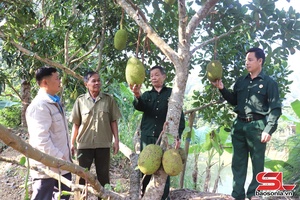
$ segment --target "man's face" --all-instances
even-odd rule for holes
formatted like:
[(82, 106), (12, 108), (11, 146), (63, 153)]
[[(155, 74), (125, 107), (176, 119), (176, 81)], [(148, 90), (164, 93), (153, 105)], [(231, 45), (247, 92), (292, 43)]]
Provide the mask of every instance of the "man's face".
[(258, 59), (255, 56), (255, 52), (249, 52), (246, 56), (246, 58), (245, 65), (248, 72), (251, 73), (260, 71), (262, 66), (262, 58)]
[(58, 72), (54, 72), (56, 73), (52, 73), (52, 75), (45, 78), (46, 83), (48, 92), (49, 94), (54, 95), (58, 93), (61, 89), (61, 82)]
[(100, 91), (101, 83), (100, 78), (98, 74), (95, 74), (91, 76), (85, 84), (87, 88), (90, 92), (95, 93), (96, 91), (96, 93)]
[(166, 78), (166, 76), (161, 73), (159, 69), (155, 69), (151, 70), (150, 74), (150, 78), (151, 82), (154, 87), (161, 87), (163, 85)]

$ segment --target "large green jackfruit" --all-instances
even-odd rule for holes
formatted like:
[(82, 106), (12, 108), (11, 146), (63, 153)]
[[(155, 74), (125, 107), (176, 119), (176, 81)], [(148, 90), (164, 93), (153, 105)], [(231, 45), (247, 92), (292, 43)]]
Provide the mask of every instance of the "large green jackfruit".
[(180, 155), (178, 150), (176, 149), (169, 149), (165, 151), (163, 155), (162, 162), (163, 168), (167, 175), (168, 174), (170, 176), (175, 176), (179, 174), (183, 169), (183, 165), (181, 155)]
[(154, 173), (158, 170), (161, 165), (163, 153), (162, 148), (158, 145), (153, 144), (149, 144), (143, 149), (139, 156), (138, 161), (138, 167), (143, 174), (150, 175)]
[(121, 29), (117, 31), (114, 37), (114, 46), (117, 50), (121, 50), (125, 49), (127, 41), (127, 39), (128, 35), (126, 30), (125, 29)]
[(144, 82), (145, 78), (145, 69), (141, 61), (135, 57), (131, 57), (127, 62), (127, 63), (125, 71), (125, 75), (127, 83), (130, 84), (134, 85), (135, 84), (141, 84)]
[(206, 68), (207, 74), (208, 79), (212, 82), (216, 82), (214, 81), (218, 80), (222, 78), (222, 73), (223, 71), (221, 62), (217, 60), (211, 60), (213, 61), (209, 62)]

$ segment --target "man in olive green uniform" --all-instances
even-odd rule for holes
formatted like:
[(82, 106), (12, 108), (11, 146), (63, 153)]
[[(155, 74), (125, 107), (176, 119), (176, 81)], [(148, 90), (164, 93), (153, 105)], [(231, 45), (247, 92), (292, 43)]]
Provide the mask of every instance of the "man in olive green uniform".
[[(153, 88), (149, 91), (145, 92), (142, 95), (140, 89), (141, 85), (130, 86), (134, 94), (135, 98), (133, 104), (136, 109), (143, 112), (143, 115), (141, 125), (141, 151), (147, 144), (155, 144), (163, 128), (165, 122), (168, 109), (168, 100), (172, 92), (172, 88), (166, 87), (164, 83), (166, 76), (164, 69), (160, 66), (155, 66), (150, 69), (150, 77)], [(170, 177), (168, 177), (166, 183), (162, 199), (168, 199), (170, 183)], [(182, 112), (179, 127), (179, 139), (185, 127), (184, 116)], [(142, 196), (151, 178), (151, 175), (147, 175), (143, 180), (142, 191)]]
[[(237, 114), (237, 118), (234, 122), (232, 132), (233, 157), (232, 160), (233, 186), (232, 196), (236, 199), (246, 199), (244, 198), (255, 199), (255, 191), (258, 185), (256, 178), (256, 175), (260, 172), (264, 171), (264, 164), (266, 144), (271, 138), (272, 133), (277, 129), (277, 121), (281, 114), (281, 104), (279, 96), (278, 86), (276, 82), (261, 70), (265, 60), (265, 55), (262, 49), (258, 48), (251, 48), (246, 53), (246, 60), (245, 64), (246, 68), (249, 73), (245, 76), (239, 78), (235, 84), (232, 92), (225, 88), (221, 80), (211, 83), (218, 88), (222, 95), (231, 105), (235, 106), (234, 110)], [(244, 185), (246, 180), (249, 152), (252, 163), (253, 173), (252, 180), (248, 188), (247, 193), (245, 193)]]
[[(94, 161), (96, 169), (97, 177), (101, 185), (109, 184), (110, 150), (112, 146), (113, 150), (113, 154), (117, 154), (119, 150), (118, 120), (121, 115), (117, 104), (111, 95), (101, 92), (101, 83), (99, 74), (95, 72), (91, 71), (84, 76), (84, 82), (88, 92), (79, 96), (75, 102), (69, 119), (73, 124), (71, 139), (71, 150), (73, 155), (77, 151), (79, 165), (89, 169)], [(85, 180), (81, 177), (78, 184), (85, 184)], [(114, 143), (111, 142), (114, 137)]]

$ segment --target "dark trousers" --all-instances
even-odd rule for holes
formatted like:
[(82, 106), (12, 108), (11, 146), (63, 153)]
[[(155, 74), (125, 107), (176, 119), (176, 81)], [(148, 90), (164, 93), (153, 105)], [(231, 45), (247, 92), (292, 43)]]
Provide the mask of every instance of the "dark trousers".
[[(255, 196), (255, 190), (259, 184), (256, 180), (256, 175), (260, 172), (264, 171), (264, 161), (265, 157), (266, 143), (261, 143), (261, 134), (265, 127), (266, 119), (249, 122), (243, 122), (237, 119), (234, 123), (232, 132), (231, 136), (232, 138), (233, 152), (232, 163), (233, 183), (233, 187), (232, 196), (237, 199), (243, 199), (246, 197), (251, 198), (249, 197)], [(249, 153), (252, 164), (252, 180), (249, 186), (246, 195), (245, 192), (244, 185), (246, 180), (248, 163)]]
[[(77, 151), (79, 165), (84, 168), (90, 169), (93, 162), (95, 163), (96, 172), (98, 180), (102, 186), (106, 186), (104, 185), (110, 183), (109, 178), (110, 158), (110, 148), (97, 148), (95, 149), (78, 149), (78, 153)], [(79, 184), (85, 184), (85, 179), (81, 178), (80, 177)]]
[[(168, 197), (169, 197), (170, 181), (170, 176), (168, 176), (165, 184), (164, 191), (162, 198), (161, 198), (162, 200), (169, 199)], [(143, 195), (145, 191), (147, 186), (149, 183), (151, 179), (151, 176), (153, 175), (146, 175), (143, 180), (142, 185), (142, 193)]]
[[(33, 192), (31, 198), (31, 200), (57, 200), (58, 198), (59, 193), (58, 186), (58, 182), (56, 179), (52, 178), (48, 178), (44, 179), (34, 179), (33, 181), (32, 188)], [(61, 184), (61, 190), (64, 191), (71, 191), (71, 189), (65, 185), (63, 184)], [(71, 173), (68, 173), (64, 175), (62, 176), (66, 178), (70, 181), (72, 177)], [(61, 198), (61, 200), (69, 200), (70, 196), (68, 195), (62, 195)]]

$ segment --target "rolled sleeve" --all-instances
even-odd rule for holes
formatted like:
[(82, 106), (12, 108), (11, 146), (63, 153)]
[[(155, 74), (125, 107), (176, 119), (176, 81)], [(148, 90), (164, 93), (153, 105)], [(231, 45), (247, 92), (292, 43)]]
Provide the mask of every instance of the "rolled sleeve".
[(69, 122), (76, 124), (76, 125), (80, 125), (82, 120), (81, 121), (81, 116), (79, 102), (78, 98), (75, 102), (73, 107), (71, 113), (69, 120)]

